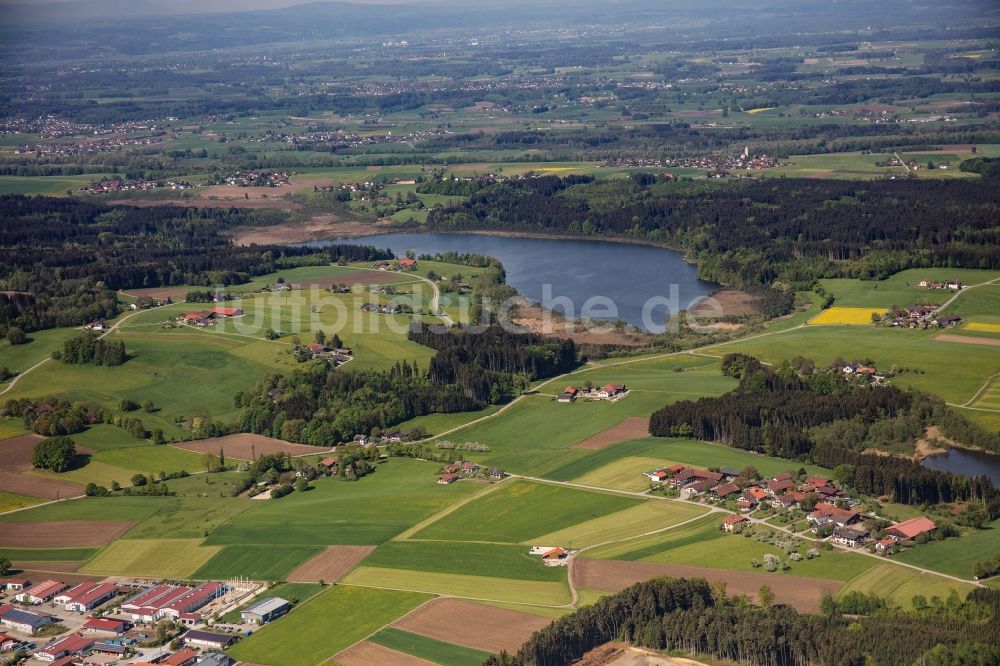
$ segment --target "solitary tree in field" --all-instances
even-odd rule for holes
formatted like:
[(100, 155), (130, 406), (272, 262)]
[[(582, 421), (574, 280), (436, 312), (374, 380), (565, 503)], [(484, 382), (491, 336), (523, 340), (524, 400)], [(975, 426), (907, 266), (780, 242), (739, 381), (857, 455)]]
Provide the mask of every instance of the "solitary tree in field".
[(773, 605), (775, 598), (774, 593), (768, 585), (762, 585), (758, 593), (758, 597), (761, 607), (768, 608)]
[(76, 455), (75, 443), (67, 437), (55, 437), (42, 441), (35, 445), (32, 456), (32, 463), (34, 467), (63, 473), (71, 467)]
[(12, 564), (10, 560), (6, 558), (0, 558), (0, 578), (8, 575), (11, 569)]

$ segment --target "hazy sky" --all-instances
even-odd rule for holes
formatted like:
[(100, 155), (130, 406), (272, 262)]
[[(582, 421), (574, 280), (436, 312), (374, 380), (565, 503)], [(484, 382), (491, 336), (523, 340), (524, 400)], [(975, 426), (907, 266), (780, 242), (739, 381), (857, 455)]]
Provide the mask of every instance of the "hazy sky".
[[(317, 0), (150, 0), (151, 3), (169, 9), (179, 10), (222, 11), (268, 9), (278, 8), (307, 3)], [(355, 4), (427, 3), (439, 2), (443, 0), (342, 0)], [(19, 5), (23, 7), (67, 1), (68, 0), (0, 0), (0, 5)]]

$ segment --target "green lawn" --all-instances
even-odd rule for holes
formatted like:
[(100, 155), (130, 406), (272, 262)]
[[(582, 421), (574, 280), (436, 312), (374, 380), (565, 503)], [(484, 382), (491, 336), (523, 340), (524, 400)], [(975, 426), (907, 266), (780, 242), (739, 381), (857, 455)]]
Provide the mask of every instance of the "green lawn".
[(384, 543), (365, 559), (364, 566), (472, 575), (528, 580), (561, 582), (566, 580), (566, 569), (545, 566), (539, 557), (528, 555), (528, 548), (524, 546), (445, 541), (418, 541), (394, 540)]
[(455, 596), (480, 600), (488, 600), (548, 605), (561, 605), (570, 602), (570, 593), (567, 583), (521, 580), (493, 577), (359, 566), (341, 581), (345, 584), (369, 586)]
[[(921, 280), (936, 281), (956, 279), (970, 285), (978, 284), (1000, 277), (1000, 272), (968, 269), (929, 268), (931, 269), (911, 269), (902, 271), (882, 280), (826, 279), (820, 281), (821, 286), (835, 297), (835, 305), (843, 307), (882, 307), (887, 308), (894, 305), (905, 307), (924, 301), (933, 304), (941, 304), (955, 295), (952, 290), (930, 290), (917, 286)], [(982, 288), (968, 293), (970, 297)]]
[(241, 576), (255, 580), (276, 581), (284, 580), (287, 575), (298, 566), (323, 550), (321, 546), (240, 545), (224, 547), (193, 574), (193, 578), (206, 580), (217, 579), (226, 579)]
[(280, 583), (270, 587), (252, 600), (226, 613), (222, 618), (223, 622), (232, 624), (241, 622), (241, 611), (254, 605), (262, 599), (270, 597), (279, 597), (291, 602), (295, 605), (302, 603), (309, 599), (324, 589), (321, 585), (313, 583)]
[(169, 497), (106, 497), (104, 498), (84, 498), (48, 504), (15, 513), (0, 515), (0, 522), (31, 522), (87, 520), (131, 520), (140, 521), (148, 518), (173, 500)]
[(45, 500), (13, 493), (0, 491), (0, 513), (28, 507), (44, 502)]
[(411, 655), (445, 666), (479, 666), (489, 657), (489, 653), (463, 646), (448, 643), (391, 627), (386, 627), (370, 638), (371, 642), (403, 653)]
[(57, 328), (33, 332), (28, 335), (29, 342), (21, 345), (11, 345), (6, 339), (0, 340), (0, 367), (6, 367), (11, 371), (20, 373), (39, 362), (49, 357), (53, 351), (61, 350), (65, 341), (80, 332), (73, 328)]
[(941, 332), (877, 327), (808, 326), (771, 336), (713, 347), (713, 353), (723, 354), (737, 351), (750, 354), (764, 361), (775, 363), (798, 356), (810, 357), (819, 366), (825, 366), (838, 357), (848, 361), (872, 358), (879, 369), (890, 370), (895, 367), (919, 371), (899, 375), (890, 381), (904, 388), (910, 386), (935, 394), (948, 401), (960, 404), (971, 398), (988, 377), (1000, 371), (1000, 356), (992, 347), (935, 340)]
[(908, 610), (912, 607), (913, 596), (922, 595), (929, 601), (935, 596), (945, 600), (953, 589), (958, 591), (961, 597), (973, 589), (972, 585), (960, 583), (931, 574), (924, 574), (907, 568), (885, 563), (881, 563), (851, 579), (840, 591), (840, 596), (853, 591), (875, 594), (887, 600), (888, 603)]
[(108, 575), (117, 575), (152, 576), (176, 579), (190, 578), (197, 570), (219, 552), (220, 548), (209, 546), (202, 546), (199, 539), (123, 539), (114, 542), (102, 550), (81, 568), (81, 572)]
[(394, 536), (408, 527), (438, 512), (450, 504), (475, 492), (480, 486), (462, 483), (443, 486), (436, 483), (438, 464), (406, 459), (394, 459), (380, 465), (375, 473), (354, 482), (333, 479), (317, 481), (308, 493), (294, 493), (279, 500), (253, 503), (252, 507), (216, 529), (207, 539), (207, 543), (222, 545), (262, 544), (295, 545), (377, 545)]
[(695, 504), (677, 501), (651, 500), (621, 511), (587, 521), (539, 537), (535, 540), (541, 545), (563, 546), (573, 548), (580, 548), (637, 535), (663, 528), (694, 518), (704, 513), (706, 509)]
[(235, 659), (271, 666), (315, 666), (433, 597), (423, 594), (337, 585), (333, 586), (302, 604), (285, 617), (264, 627), (232, 648), (229, 652)]
[[(544, 477), (559, 481), (571, 481), (583, 483), (582, 479), (594, 474), (598, 480), (603, 479), (610, 484), (632, 483), (632, 471), (620, 465), (622, 461), (630, 457), (638, 457), (634, 471), (637, 476), (648, 470), (644, 465), (646, 461), (652, 459), (659, 460), (662, 464), (681, 463), (704, 468), (732, 467), (739, 469), (749, 466), (756, 467), (762, 475), (771, 476), (787, 471), (796, 471), (802, 466), (809, 474), (822, 474), (827, 471), (817, 466), (754, 453), (718, 444), (694, 440), (650, 437), (612, 445), (547, 473)], [(601, 473), (612, 465), (606, 474)]]
[(974, 562), (987, 560), (1000, 551), (1000, 519), (988, 524), (986, 528), (968, 533), (960, 537), (918, 545), (893, 557), (899, 560), (910, 564), (964, 578), (971, 579)]
[[(228, 491), (212, 492), (213, 486), (205, 485), (204, 496), (180, 496), (165, 498), (156, 512), (143, 520), (125, 534), (124, 538), (142, 539), (163, 538), (201, 538), (210, 534), (218, 527), (252, 506), (253, 502), (247, 499), (230, 497)], [(173, 480), (166, 483), (172, 491), (177, 491), (184, 480)], [(200, 475), (189, 479), (216, 481), (211, 478), (218, 475)]]
[(527, 541), (545, 534), (637, 505), (641, 500), (544, 484), (515, 480), (505, 482), (502, 488), (466, 504), (418, 532), (413, 538), (467, 541), (506, 542), (514, 543)]

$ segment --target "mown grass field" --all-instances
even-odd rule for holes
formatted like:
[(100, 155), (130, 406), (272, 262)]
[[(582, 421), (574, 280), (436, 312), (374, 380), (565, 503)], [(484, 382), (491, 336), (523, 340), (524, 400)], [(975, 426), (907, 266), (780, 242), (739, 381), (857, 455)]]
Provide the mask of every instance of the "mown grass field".
[(114, 542), (105, 548), (81, 567), (80, 572), (109, 575), (155, 576), (171, 579), (184, 579), (189, 578), (218, 552), (219, 548), (200, 545), (200, 539), (123, 539)]
[(264, 627), (229, 650), (229, 654), (238, 660), (271, 666), (314, 666), (415, 608), (433, 597), (424, 594), (336, 585), (304, 602), (284, 619)]
[(1000, 355), (991, 347), (941, 341), (934, 339), (940, 332), (878, 327), (840, 327), (808, 326), (767, 337), (730, 343), (712, 348), (712, 353), (724, 354), (737, 351), (750, 354), (766, 362), (776, 363), (799, 356), (810, 358), (819, 366), (826, 366), (838, 357), (848, 361), (872, 358), (879, 369), (889, 370), (895, 367), (920, 371), (901, 374), (892, 379), (893, 384), (905, 387), (910, 386), (935, 394), (949, 402), (961, 404), (971, 398), (988, 377), (1000, 371)]
[(652, 500), (625, 510), (594, 519), (538, 537), (536, 541), (542, 545), (562, 546), (576, 549), (616, 540), (675, 525), (705, 513), (705, 509), (694, 504), (656, 500)]
[(875, 566), (853, 578), (840, 590), (840, 596), (853, 591), (863, 592), (867, 594), (874, 594), (887, 600), (888, 604), (909, 610), (912, 606), (912, 601), (915, 596), (922, 595), (928, 602), (935, 596), (945, 600), (953, 589), (962, 597), (974, 588), (971, 584), (964, 584), (929, 574), (925, 574), (903, 567), (882, 563)]
[(364, 566), (385, 568), (485, 576), (538, 581), (561, 582), (566, 580), (566, 568), (545, 566), (539, 557), (529, 555), (527, 546), (447, 541), (427, 541), (393, 540), (383, 544), (364, 560)]
[(378, 587), (448, 595), (465, 598), (550, 605), (561, 605), (570, 602), (570, 593), (567, 583), (521, 580), (505, 578), (359, 566), (343, 579), (341, 584)]
[(502, 488), (468, 503), (416, 533), (413, 538), (464, 541), (477, 541), (517, 543), (535, 539), (543, 534), (562, 529), (593, 518), (598, 518), (637, 505), (639, 500), (614, 495), (590, 492), (519, 480), (505, 481)]
[(953, 538), (921, 545), (894, 556), (899, 561), (964, 578), (972, 578), (972, 567), (975, 562), (989, 560), (995, 553), (1000, 552), (1000, 519), (987, 524), (986, 528), (968, 533), (959, 538)]
[(386, 627), (368, 639), (374, 643), (407, 654), (412, 655), (445, 666), (479, 666), (489, 657), (489, 653), (463, 646), (445, 642), (398, 629), (393, 627)]
[(321, 551), (321, 546), (240, 545), (242, 546), (225, 546), (191, 576), (196, 579), (209, 580), (226, 579), (242, 576), (255, 580), (268, 581), (281, 581), (295, 568)]
[(830, 472), (817, 466), (754, 453), (714, 443), (683, 439), (649, 437), (615, 444), (546, 473), (545, 477), (553, 480), (583, 483), (582, 479), (595, 475), (610, 484), (632, 483), (632, 469), (621, 463), (628, 458), (637, 458), (643, 463), (633, 471), (640, 475), (650, 468), (644, 466), (646, 460), (658, 460), (660, 465), (679, 463), (703, 468), (718, 467), (729, 467), (740, 469), (750, 466), (754, 467), (762, 474), (769, 477), (788, 471), (797, 471), (801, 466), (810, 474), (822, 475)]
[(109, 497), (105, 498), (84, 498), (47, 504), (19, 512), (0, 515), (0, 522), (33, 522), (87, 520), (127, 520), (141, 521), (151, 516), (169, 503), (172, 498), (166, 497)]
[[(666, 404), (683, 399), (695, 399), (707, 395), (720, 395), (735, 387), (735, 381), (718, 373), (716, 361), (687, 355), (679, 355), (665, 359), (644, 360), (578, 372), (571, 377), (550, 383), (541, 389), (542, 394), (560, 392), (566, 384), (582, 385), (587, 380), (598, 386), (608, 382), (626, 383), (631, 393), (619, 401), (578, 402), (571, 404), (559, 403), (549, 395), (528, 396), (505, 411), (501, 417), (488, 419), (446, 436), (452, 441), (477, 441), (490, 445), (491, 451), (481, 458), (485, 462), (514, 472), (536, 476), (546, 475), (550, 471), (591, 455), (592, 451), (569, 447), (619, 423), (628, 417), (644, 417)], [(689, 368), (683, 372), (675, 372), (676, 367)]]
[(277, 501), (260, 502), (216, 529), (205, 542), (217, 545), (269, 544), (286, 545), (377, 545), (479, 489), (475, 484), (458, 483), (447, 486), (436, 484), (438, 464), (406, 459), (395, 459), (379, 466), (376, 472), (356, 482), (348, 482), (333, 479), (318, 481), (310, 492), (292, 494)]
[[(253, 505), (250, 500), (230, 497), (223, 491), (213, 492), (219, 481), (211, 478), (218, 475), (200, 475), (189, 478), (199, 481), (203, 479), (211, 484), (204, 484), (204, 497), (192, 496), (169, 497), (164, 499), (154, 514), (143, 520), (125, 534), (124, 538), (146, 539), (155, 538), (200, 538), (210, 533), (220, 525), (230, 520)], [(179, 490), (180, 480), (166, 482), (172, 490)]]
[(918, 286), (921, 281), (940, 282), (952, 279), (961, 281), (965, 284), (974, 285), (1000, 277), (1000, 272), (970, 269), (927, 268), (929, 269), (908, 269), (895, 274), (883, 280), (823, 279), (818, 283), (829, 293), (835, 296), (835, 306), (858, 308), (887, 308), (894, 306), (906, 307), (921, 302), (940, 304), (951, 298), (955, 293), (950, 290), (932, 290)]
[(45, 501), (41, 499), (18, 494), (0, 491), (0, 513), (28, 507), (36, 505)]

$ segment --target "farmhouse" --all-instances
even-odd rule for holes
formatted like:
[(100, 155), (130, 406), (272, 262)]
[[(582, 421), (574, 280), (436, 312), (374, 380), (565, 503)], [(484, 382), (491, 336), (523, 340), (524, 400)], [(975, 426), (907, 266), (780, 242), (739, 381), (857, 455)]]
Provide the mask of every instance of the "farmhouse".
[(54, 603), (63, 605), (68, 611), (87, 612), (111, 599), (117, 595), (117, 588), (114, 584), (87, 582), (78, 585), (61, 593), (53, 598)]
[(0, 587), (9, 591), (19, 591), (24, 589), (31, 582), (27, 579), (21, 578), (0, 578)]
[(844, 527), (837, 527), (834, 531), (832, 540), (837, 543), (851, 547), (856, 547), (864, 543), (868, 539), (869, 535), (867, 531)]
[(611, 384), (609, 383), (593, 392), (595, 397), (605, 399), (612, 399), (627, 394), (628, 390), (625, 384)]
[(895, 547), (899, 543), (899, 539), (894, 536), (887, 536), (876, 543), (875, 548), (877, 552), (885, 553)]
[(436, 483), (446, 485), (456, 482), (460, 477), (456, 474), (452, 473), (448, 473), (440, 477)]
[(410, 259), (402, 259), (397, 262), (400, 269), (405, 270), (413, 270), (416, 268), (417, 262), (415, 259)]
[(269, 622), (280, 617), (289, 611), (292, 606), (290, 602), (284, 599), (277, 597), (269, 597), (258, 602), (249, 608), (241, 612), (241, 620), (245, 622), (261, 625)]
[(735, 532), (739, 526), (740, 526), (744, 523), (749, 522), (745, 516), (734, 514), (726, 517), (723, 521), (722, 526), (724, 531), (731, 532)]
[(728, 482), (715, 486), (712, 490), (713, 494), (721, 499), (723, 499), (731, 495), (739, 492), (740, 488), (734, 483)]
[(668, 472), (662, 469), (657, 470), (653, 470), (645, 472), (644, 475), (652, 481), (661, 483), (667, 479), (669, 475)]
[(936, 528), (936, 524), (928, 518), (920, 516), (891, 526), (885, 530), (884, 534), (902, 539), (912, 540), (923, 534), (930, 532)]
[(189, 666), (197, 663), (197, 653), (193, 650), (189, 648), (183, 648), (175, 652), (159, 663), (162, 666)]
[(785, 479), (783, 480), (773, 480), (767, 482), (766, 487), (767, 493), (773, 497), (775, 497), (795, 488), (795, 484), (790, 480)]
[(242, 309), (223, 307), (217, 307), (212, 308), (211, 313), (218, 317), (235, 317), (242, 316), (244, 313)]
[(131, 625), (128, 621), (119, 619), (98, 617), (90, 617), (82, 627), (83, 631), (90, 633), (109, 635), (120, 636), (130, 629)]
[(35, 653), (35, 657), (42, 661), (47, 661), (51, 662), (68, 655), (82, 654), (92, 648), (95, 642), (93, 639), (83, 637), (75, 635), (71, 635), (56, 641)]
[(14, 606), (7, 604), (5, 605), (0, 605), (0, 626), (27, 634), (32, 635), (53, 621), (52, 617), (36, 613), (15, 608)]
[(48, 601), (68, 586), (60, 582), (52, 580), (45, 580), (16, 595), (15, 599), (23, 603), (34, 604), (40, 604)]
[(200, 311), (196, 312), (188, 312), (183, 314), (181, 318), (186, 324), (203, 327), (215, 324), (216, 314), (210, 311)]
[(574, 402), (578, 395), (579, 391), (576, 387), (569, 386), (557, 398), (558, 402), (563, 403), (570, 403)]
[(825, 502), (819, 502), (816, 506), (816, 510), (809, 514), (807, 520), (817, 526), (824, 525), (828, 523), (832, 523), (838, 526), (844, 527), (856, 522), (859, 518), (859, 514), (854, 511), (837, 507), (835, 505)]
[(680, 491), (681, 496), (690, 498), (692, 496), (699, 494), (708, 490), (716, 484), (717, 480), (707, 479), (700, 479), (684, 486)]
[(183, 637), (186, 644), (204, 648), (225, 649), (237, 640), (237, 636), (214, 633), (198, 630), (189, 630)]

